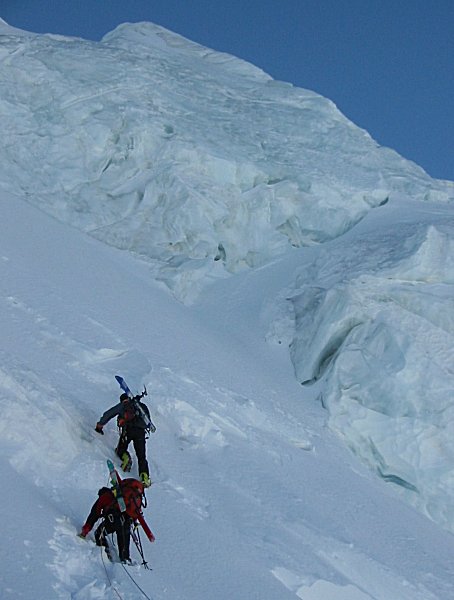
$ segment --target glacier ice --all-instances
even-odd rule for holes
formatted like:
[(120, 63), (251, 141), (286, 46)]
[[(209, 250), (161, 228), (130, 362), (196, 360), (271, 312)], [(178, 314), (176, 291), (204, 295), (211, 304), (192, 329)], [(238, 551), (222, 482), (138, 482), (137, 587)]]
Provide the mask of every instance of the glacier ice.
[(323, 402), (329, 412), (330, 426), (342, 436), (349, 447), (386, 480), (399, 485), (408, 500), (446, 528), (452, 529), (452, 499), (454, 495), (453, 465), (454, 461), (454, 253), (454, 227), (448, 213), (439, 206), (435, 218), (431, 209), (420, 208), (416, 222), (388, 224), (386, 230), (372, 226), (361, 234), (326, 246), (320, 257), (293, 291), (291, 298), (295, 316), (295, 333), (291, 345), (291, 353), (298, 379), (305, 384), (323, 380)]
[[(296, 247), (326, 242), (344, 233), (375, 207), (381, 205), (396, 193), (407, 193), (418, 199), (445, 200), (453, 196), (451, 187), (431, 179), (421, 168), (382, 146), (343, 116), (332, 102), (312, 92), (274, 80), (261, 70), (235, 57), (215, 52), (150, 23), (123, 24), (97, 42), (52, 35), (25, 34), (5, 25), (1, 31), (0, 105), (1, 136), (0, 187), (23, 196), (43, 210), (109, 244), (134, 252), (150, 262), (153, 274), (184, 301), (190, 301), (207, 282), (216, 277), (259, 266)], [(219, 246), (224, 250), (216, 266)]]

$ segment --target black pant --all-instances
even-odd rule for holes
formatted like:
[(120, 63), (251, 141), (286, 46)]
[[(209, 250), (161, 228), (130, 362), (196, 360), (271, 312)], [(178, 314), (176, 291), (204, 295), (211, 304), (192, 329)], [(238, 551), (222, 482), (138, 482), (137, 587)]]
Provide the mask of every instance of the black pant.
[(120, 560), (130, 560), (130, 554), (129, 548), (130, 544), (130, 529), (132, 521), (128, 515), (116, 511), (114, 512), (109, 512), (104, 518), (102, 522), (95, 531), (95, 540), (97, 545), (102, 546), (106, 546), (105, 536), (115, 532), (117, 537), (118, 550)]
[(137, 457), (139, 474), (144, 472), (149, 476), (149, 469), (146, 457), (146, 453), (145, 430), (137, 427), (124, 427), (120, 436), (119, 442), (116, 449), (116, 453), (121, 459), (123, 454), (127, 451), (130, 442), (133, 442), (135, 452)]

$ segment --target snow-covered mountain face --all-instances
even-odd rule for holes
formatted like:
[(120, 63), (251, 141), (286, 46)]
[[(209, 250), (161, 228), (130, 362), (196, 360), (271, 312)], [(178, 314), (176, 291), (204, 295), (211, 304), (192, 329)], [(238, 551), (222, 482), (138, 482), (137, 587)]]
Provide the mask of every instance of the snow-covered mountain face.
[(445, 527), (452, 528), (454, 440), (453, 431), (454, 349), (453, 183), (432, 180), (421, 168), (374, 142), (367, 133), (348, 121), (328, 99), (270, 78), (260, 70), (235, 58), (208, 50), (152, 24), (122, 25), (98, 43), (52, 35), (34, 35), (0, 24), (0, 126), (2, 131), (0, 189), (19, 195), (51, 215), (107, 243), (141, 256), (150, 264), (150, 276), (164, 283), (178, 299), (191, 304), (214, 278), (265, 265), (280, 257), (292, 256), (294, 248), (324, 244), (322, 252), (307, 251), (307, 259), (266, 314), (272, 316), (267, 339), (289, 342), (297, 379), (307, 386), (317, 382), (333, 428), (344, 437), (348, 445), (385, 479), (398, 484), (408, 499)]
[(420, 168), (374, 142), (367, 133), (350, 123), (328, 99), (274, 80), (260, 70), (236, 58), (208, 50), (153, 24), (122, 25), (98, 43), (52, 35), (25, 35), (4, 25), (0, 51), (1, 68), (0, 125), (2, 132), (0, 184), (4, 190), (24, 195), (41, 209), (107, 243), (140, 254), (153, 262), (155, 278), (162, 280), (181, 299), (190, 302), (207, 281), (214, 277), (261, 265), (290, 249), (333, 239), (349, 229), (369, 212), (399, 192), (418, 198), (446, 199), (453, 190), (430, 179)]

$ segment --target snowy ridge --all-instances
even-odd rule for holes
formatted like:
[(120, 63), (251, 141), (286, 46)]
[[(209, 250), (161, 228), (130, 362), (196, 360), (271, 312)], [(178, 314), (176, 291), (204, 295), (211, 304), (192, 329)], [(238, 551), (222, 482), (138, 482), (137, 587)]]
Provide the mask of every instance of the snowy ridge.
[(50, 214), (114, 246), (132, 251), (149, 260), (154, 277), (164, 283), (179, 298), (190, 303), (212, 278), (260, 266), (296, 247), (324, 242), (343, 234), (371, 210), (402, 192), (414, 198), (446, 201), (454, 196), (452, 185), (430, 179), (421, 168), (374, 142), (367, 133), (349, 122), (328, 99), (274, 80), (246, 62), (210, 51), (157, 26), (145, 23), (122, 25), (98, 43), (54, 36), (2, 37), (0, 118), (3, 140), (0, 165), (1, 188), (20, 195)]
[(0, 35), (5, 36), (5, 35), (24, 36), (33, 36), (36, 34), (30, 33), (28, 32), (11, 26), (2, 19), (0, 17)]
[(222, 71), (226, 74), (237, 77), (244, 76), (250, 79), (255, 78), (260, 83), (268, 82), (272, 78), (252, 64), (228, 54), (214, 51), (153, 23), (143, 22), (134, 24), (126, 23), (121, 25), (103, 37), (102, 43), (110, 45), (115, 48), (121, 48), (129, 52), (140, 53), (143, 57), (145, 53), (152, 61), (157, 52), (166, 52), (171, 55), (179, 55), (179, 59), (193, 69), (194, 60), (198, 62), (202, 59), (205, 63), (211, 63), (219, 74), (218, 67), (222, 65)]

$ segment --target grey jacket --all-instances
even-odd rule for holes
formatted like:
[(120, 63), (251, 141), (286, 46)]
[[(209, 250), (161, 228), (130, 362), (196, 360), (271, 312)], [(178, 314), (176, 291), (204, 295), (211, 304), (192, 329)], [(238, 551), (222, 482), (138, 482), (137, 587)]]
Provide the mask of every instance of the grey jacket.
[[(121, 419), (125, 418), (125, 413), (128, 409), (131, 410), (131, 402), (119, 402), (119, 403), (107, 410), (103, 414), (99, 420), (99, 424), (103, 426), (109, 422), (112, 418), (117, 417)], [(132, 420), (127, 420), (127, 426), (142, 429), (146, 429), (147, 425), (142, 418), (143, 417), (137, 416)], [(143, 402), (137, 402), (149, 418), (150, 416), (149, 409)]]

